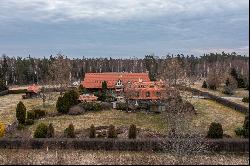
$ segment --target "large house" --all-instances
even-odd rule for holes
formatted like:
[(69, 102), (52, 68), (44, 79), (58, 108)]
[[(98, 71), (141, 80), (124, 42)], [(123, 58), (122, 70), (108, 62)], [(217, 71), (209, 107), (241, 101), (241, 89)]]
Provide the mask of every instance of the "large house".
[(104, 73), (86, 73), (84, 79), (81, 84), (90, 92), (94, 92), (102, 89), (102, 83), (106, 80), (108, 90), (114, 92), (115, 96), (116, 96), (117, 100), (124, 97), (133, 103), (145, 104), (153, 111), (160, 111), (165, 109), (162, 106), (161, 101), (165, 95), (166, 89), (165, 85), (163, 81), (150, 81), (148, 73), (132, 73), (124, 72), (120, 73), (116, 72), (106, 72)]
[(145, 100), (157, 100), (161, 99), (162, 96), (165, 89), (165, 86), (163, 81), (150, 81), (148, 73), (138, 73), (120, 72), (122, 73), (116, 72), (106, 72), (102, 73), (86, 73), (85, 76), (84, 81), (82, 81), (82, 85), (87, 89), (91, 91), (101, 90), (102, 88), (102, 84), (105, 80), (107, 83), (107, 88), (112, 91), (119, 96), (127, 92), (132, 90), (134, 92), (130, 94), (132, 94), (136, 93), (136, 95), (130, 96), (129, 97), (130, 99)]
[(102, 89), (102, 82), (106, 81), (107, 83), (107, 87), (108, 89), (113, 91), (117, 94), (123, 93), (122, 92), (127, 83), (133, 83), (139, 81), (140, 78), (142, 81), (149, 82), (150, 80), (148, 74), (149, 73), (139, 73), (119, 72), (105, 72), (103, 73), (86, 73), (85, 76), (84, 81), (82, 81), (82, 85), (87, 89), (91, 91), (94, 91)]

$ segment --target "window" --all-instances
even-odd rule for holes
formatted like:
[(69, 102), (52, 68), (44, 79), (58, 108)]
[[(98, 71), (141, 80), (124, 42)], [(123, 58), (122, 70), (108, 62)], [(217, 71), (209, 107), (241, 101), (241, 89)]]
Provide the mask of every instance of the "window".
[(146, 92), (146, 97), (150, 97), (150, 92), (148, 92), (150, 91)]
[(160, 92), (156, 92), (156, 96), (159, 97), (161, 96), (161, 93)]
[(136, 92), (136, 97), (139, 97), (139, 92)]

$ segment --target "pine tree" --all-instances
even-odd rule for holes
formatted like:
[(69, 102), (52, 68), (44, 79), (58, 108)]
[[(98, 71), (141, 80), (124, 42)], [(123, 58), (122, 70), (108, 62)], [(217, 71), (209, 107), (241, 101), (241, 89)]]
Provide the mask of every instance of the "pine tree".
[(20, 101), (17, 105), (16, 110), (16, 117), (20, 125), (21, 124), (25, 124), (26, 114), (26, 108), (24, 104)]

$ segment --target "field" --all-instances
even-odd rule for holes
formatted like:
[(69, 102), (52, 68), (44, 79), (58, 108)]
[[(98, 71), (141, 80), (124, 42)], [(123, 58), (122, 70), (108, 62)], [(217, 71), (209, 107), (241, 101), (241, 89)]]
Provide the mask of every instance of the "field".
[[(54, 117), (47, 117), (39, 120), (35, 122), (35, 124), (29, 127), (30, 132), (33, 133), (36, 127), (40, 122), (49, 123), (53, 123), (56, 133), (61, 133), (70, 123), (74, 124), (76, 130), (85, 129), (89, 128), (92, 123), (96, 126), (107, 126), (111, 124), (115, 125), (117, 127), (129, 127), (129, 125), (133, 123), (139, 128), (152, 131), (158, 133), (166, 134), (167, 127), (167, 123), (165, 119), (159, 114), (148, 113), (142, 112), (132, 113), (128, 113), (116, 110), (105, 110), (107, 111), (93, 112), (88, 112), (82, 115), (73, 116), (67, 115), (58, 116)], [(243, 123), (244, 119), (244, 114), (242, 114), (222, 105), (210, 100), (205, 99), (191, 98), (190, 100), (194, 106), (197, 111), (197, 115), (193, 118), (190, 126), (195, 133), (206, 134), (210, 123), (216, 121), (221, 123), (223, 127), (225, 134), (235, 137), (234, 131), (237, 127), (241, 127)], [(28, 110), (33, 108), (37, 108), (42, 107), (42, 99), (28, 99), (22, 100), (20, 94), (13, 94), (13, 95), (0, 96), (0, 122), (2, 122), (6, 125), (12, 123), (15, 118), (15, 108), (17, 103), (21, 100), (23, 101)], [(56, 112), (55, 105), (56, 100), (59, 94), (57, 93), (53, 93), (50, 98), (49, 102), (46, 103), (46, 110), (49, 112)]]
[(178, 156), (168, 153), (139, 152), (135, 152), (123, 151), (120, 152), (116, 151), (93, 151), (71, 150), (21, 150), (9, 149), (7, 150), (0, 150), (0, 163), (5, 165), (6, 164), (14, 164), (12, 165), (20, 164), (25, 165), (32, 164), (36, 165), (45, 164), (70, 165), (74, 165), (78, 164), (83, 165), (112, 165), (130, 164), (137, 165), (179, 165), (183, 164), (188, 165), (192, 164), (209, 165), (249, 165), (249, 158), (248, 154), (226, 154), (222, 153), (216, 154), (193, 154)]

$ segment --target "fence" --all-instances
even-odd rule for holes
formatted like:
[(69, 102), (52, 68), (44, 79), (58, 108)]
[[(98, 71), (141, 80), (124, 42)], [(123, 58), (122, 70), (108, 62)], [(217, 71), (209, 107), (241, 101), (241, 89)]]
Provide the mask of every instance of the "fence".
[(240, 104), (236, 103), (232, 101), (230, 101), (221, 97), (214, 95), (210, 93), (201, 91), (197, 89), (189, 87), (181, 87), (182, 90), (186, 90), (191, 92), (196, 95), (203, 96), (206, 98), (208, 98), (219, 103), (236, 110), (237, 111), (241, 112), (245, 114), (248, 113), (249, 108)]
[[(173, 148), (173, 146), (176, 142), (193, 142), (188, 140), (184, 139), (180, 140), (172, 139), (97, 139), (99, 138), (91, 139), (88, 138), (84, 139), (60, 138), (49, 138), (29, 139), (7, 138), (2, 138), (0, 141), (0, 149), (41, 149), (45, 148), (56, 149), (71, 149), (94, 150), (102, 150), (133, 151), (171, 151)], [(249, 152), (249, 140), (247, 139), (203, 139), (198, 141), (204, 144), (208, 145), (208, 151), (217, 151), (238, 152)], [(197, 141), (192, 141), (197, 143)]]

